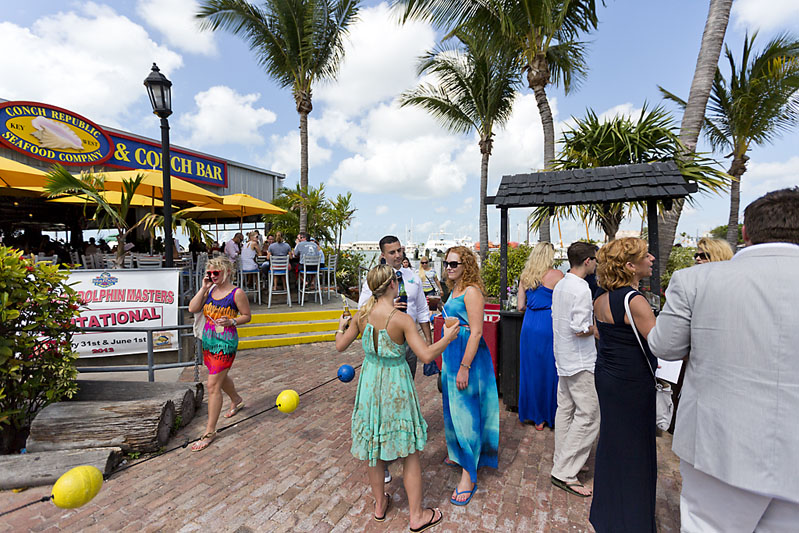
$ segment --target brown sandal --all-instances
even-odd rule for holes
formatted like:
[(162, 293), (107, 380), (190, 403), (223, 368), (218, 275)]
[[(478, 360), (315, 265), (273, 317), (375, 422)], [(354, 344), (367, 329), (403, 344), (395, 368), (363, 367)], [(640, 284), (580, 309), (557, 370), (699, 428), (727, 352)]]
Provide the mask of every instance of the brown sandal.
[(217, 433), (215, 430), (214, 432), (205, 434), (196, 442), (192, 445), (190, 449), (192, 452), (196, 452), (204, 450), (206, 448), (215, 440)]

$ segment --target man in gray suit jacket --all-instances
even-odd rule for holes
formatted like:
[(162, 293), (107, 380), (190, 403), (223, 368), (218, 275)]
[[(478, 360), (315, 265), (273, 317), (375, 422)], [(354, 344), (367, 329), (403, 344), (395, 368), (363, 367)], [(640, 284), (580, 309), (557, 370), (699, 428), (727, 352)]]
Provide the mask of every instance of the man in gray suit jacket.
[(672, 449), (681, 459), (682, 489), (681, 510), (682, 532), (705, 532), (799, 531), (799, 187), (771, 192), (751, 203), (745, 210), (743, 237), (747, 246), (729, 261), (708, 263), (675, 272), (666, 293), (666, 304), (647, 340), (654, 355), (670, 361), (688, 356)]

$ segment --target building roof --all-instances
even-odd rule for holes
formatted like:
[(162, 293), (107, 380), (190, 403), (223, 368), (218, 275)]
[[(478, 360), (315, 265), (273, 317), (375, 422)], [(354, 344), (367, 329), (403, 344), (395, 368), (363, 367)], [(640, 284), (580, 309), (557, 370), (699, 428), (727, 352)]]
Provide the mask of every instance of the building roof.
[(557, 171), (551, 171), (503, 176), (496, 195), (487, 199), (487, 203), (507, 208), (543, 206), (554, 206), (612, 202), (627, 202), (651, 199), (662, 200), (684, 197), (698, 190), (696, 184), (685, 180), (674, 161)]

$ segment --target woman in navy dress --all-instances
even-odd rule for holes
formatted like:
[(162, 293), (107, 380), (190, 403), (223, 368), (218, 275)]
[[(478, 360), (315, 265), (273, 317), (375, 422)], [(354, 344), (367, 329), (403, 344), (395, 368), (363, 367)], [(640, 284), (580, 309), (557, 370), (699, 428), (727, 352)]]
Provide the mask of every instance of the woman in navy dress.
[[(607, 291), (595, 300), (594, 312), (600, 339), (595, 370), (595, 380), (601, 415), (599, 438), (596, 455), (593, 497), (589, 519), (597, 533), (640, 533), (655, 532), (655, 508), (657, 471), (655, 409), (655, 385), (653, 373), (658, 361), (652, 356), (645, 339), (655, 324), (655, 318), (647, 300), (637, 289), (640, 280), (651, 275), (654, 258), (647, 250), (647, 242), (636, 238), (623, 238), (612, 241), (599, 250), (597, 274), (600, 286)], [(632, 315), (646, 353), (642, 352), (625, 312), (624, 300), (628, 293), (632, 293), (629, 303)]]
[(520, 341), (519, 395), (518, 412), (520, 422), (531, 421), (540, 432), (546, 424), (553, 429), (557, 403), (557, 393), (558, 379), (553, 350), (553, 333), (551, 307), (553, 290), (555, 286), (565, 275), (554, 268), (554, 246), (547, 242), (539, 242), (531, 251), (520, 277), (517, 310), (525, 312), (521, 332)]

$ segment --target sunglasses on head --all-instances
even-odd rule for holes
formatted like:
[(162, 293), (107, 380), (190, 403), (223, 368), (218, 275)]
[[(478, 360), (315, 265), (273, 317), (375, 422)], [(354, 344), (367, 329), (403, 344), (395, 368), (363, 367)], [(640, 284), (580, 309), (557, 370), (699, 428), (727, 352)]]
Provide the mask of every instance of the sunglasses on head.
[(708, 259), (707, 254), (703, 252), (698, 252), (694, 254), (694, 259), (697, 260), (697, 259), (706, 260)]
[(452, 269), (456, 269), (458, 266), (463, 264), (462, 262), (454, 261), (444, 261), (443, 264), (446, 268)]
[(207, 271), (207, 274), (210, 276), (219, 276), (221, 273), (221, 271), (217, 270), (213, 271)]

